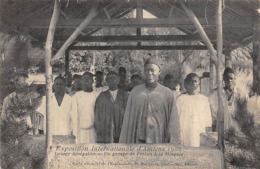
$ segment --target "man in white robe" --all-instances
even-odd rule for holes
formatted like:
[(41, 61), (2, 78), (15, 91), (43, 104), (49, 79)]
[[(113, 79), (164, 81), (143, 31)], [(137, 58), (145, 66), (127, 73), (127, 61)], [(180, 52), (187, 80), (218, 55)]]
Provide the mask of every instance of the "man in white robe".
[[(73, 109), (72, 100), (71, 96), (65, 93), (65, 80), (63, 77), (59, 76), (55, 78), (54, 82), (54, 86), (55, 93), (52, 94), (50, 99), (51, 99), (50, 109), (51, 111), (50, 113), (51, 123), (49, 124), (51, 128), (51, 134), (55, 136), (66, 136), (75, 135), (76, 131), (76, 121), (75, 112)], [(42, 104), (41, 105), (36, 111), (37, 111), (45, 116), (44, 124), (44, 131), (46, 134), (46, 96), (44, 96), (42, 100)], [(69, 141), (64, 141), (69, 144)]]
[(197, 74), (193, 73), (189, 73), (191, 74), (188, 74), (185, 80), (185, 86), (187, 93), (183, 94), (179, 96), (176, 103), (178, 112), (180, 117), (180, 124), (182, 141), (182, 145), (184, 146), (195, 147), (199, 147), (200, 145), (200, 134), (209, 130), (211, 130), (212, 122), (212, 120), (210, 106), (208, 99), (206, 96), (202, 95), (198, 92), (198, 88), (200, 83), (200, 80)]
[(82, 77), (82, 91), (78, 91), (73, 97), (73, 104), (75, 108), (76, 112), (77, 120), (77, 143), (95, 143), (96, 141), (96, 135), (94, 127), (94, 110), (96, 99), (97, 98), (99, 93), (94, 91), (92, 86), (94, 81), (93, 79), (93, 75), (89, 72), (85, 72)]

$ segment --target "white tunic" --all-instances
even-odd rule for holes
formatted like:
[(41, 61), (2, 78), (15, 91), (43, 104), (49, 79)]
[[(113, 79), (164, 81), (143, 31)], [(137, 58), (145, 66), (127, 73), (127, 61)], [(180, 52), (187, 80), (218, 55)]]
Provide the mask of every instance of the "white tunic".
[(73, 103), (75, 107), (77, 114), (77, 128), (78, 132), (76, 138), (77, 136), (77, 143), (95, 143), (96, 141), (96, 136), (94, 128), (94, 108), (96, 99), (98, 95), (98, 93), (94, 91), (93, 92), (89, 92), (79, 91), (73, 97)]
[[(50, 122), (51, 131), (50, 131), (52, 135), (71, 135), (73, 131), (73, 135), (75, 135), (76, 126), (75, 124), (76, 122), (75, 111), (73, 110), (72, 99), (68, 94), (64, 94), (64, 96), (61, 104), (59, 107), (57, 100), (54, 93), (53, 95), (52, 93), (51, 98), (50, 110), (51, 124)], [(46, 96), (43, 96), (41, 105), (40, 106), (36, 111), (37, 111), (42, 114), (45, 118), (44, 123), (44, 128), (46, 132)]]
[(178, 97), (177, 102), (176, 101), (178, 111), (180, 118), (180, 125), (181, 131), (182, 143), (184, 146), (199, 147), (200, 145), (200, 135), (201, 133), (206, 131), (205, 128), (207, 127), (211, 127), (212, 123), (212, 120), (210, 106), (207, 96), (201, 95), (202, 94), (194, 95), (183, 94)]

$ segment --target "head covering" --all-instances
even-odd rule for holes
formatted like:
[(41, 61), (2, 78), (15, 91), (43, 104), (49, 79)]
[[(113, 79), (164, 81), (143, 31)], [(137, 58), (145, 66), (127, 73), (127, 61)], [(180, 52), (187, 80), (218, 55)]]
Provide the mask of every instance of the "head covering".
[(160, 69), (160, 64), (159, 63), (156, 59), (152, 58), (148, 58), (145, 63), (144, 66), (146, 66), (148, 64), (154, 64), (158, 66)]

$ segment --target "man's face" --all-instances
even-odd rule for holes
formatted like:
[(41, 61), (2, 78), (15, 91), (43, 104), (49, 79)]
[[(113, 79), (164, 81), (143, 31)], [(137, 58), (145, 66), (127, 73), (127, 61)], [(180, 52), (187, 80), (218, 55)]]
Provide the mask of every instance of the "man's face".
[(119, 80), (118, 76), (114, 74), (111, 74), (107, 76), (106, 80), (108, 84), (109, 88), (113, 88), (118, 86)]
[(166, 82), (165, 86), (168, 87), (168, 88), (173, 90), (174, 88), (174, 79), (168, 79)]
[(121, 81), (125, 81), (126, 79), (126, 72), (122, 71), (120, 72), (119, 73), (119, 77)]
[(225, 88), (232, 89), (233, 89), (233, 88), (235, 84), (235, 75), (233, 73), (229, 73), (224, 77), (223, 78), (225, 86)]
[(142, 83), (142, 79), (136, 78), (135, 78), (131, 80), (131, 82), (133, 85), (134, 86), (140, 85)]
[(187, 85), (188, 91), (194, 91), (198, 88), (200, 83), (200, 79), (197, 77), (192, 77), (188, 83)]
[(96, 82), (100, 84), (101, 82), (102, 84), (103, 79), (103, 75), (101, 74), (97, 74), (96, 77)]
[(83, 89), (87, 89), (92, 88), (93, 82), (94, 82), (93, 77), (92, 77), (89, 75), (83, 75), (82, 78), (82, 82), (81, 80), (82, 87)]
[(65, 91), (65, 82), (61, 79), (58, 79), (54, 80), (54, 89), (55, 93), (64, 93)]
[(145, 79), (146, 83), (152, 83), (157, 82), (160, 74), (160, 69), (157, 65), (153, 64), (147, 64), (146, 66), (145, 64), (144, 71)]
[(81, 89), (81, 79), (75, 79), (74, 82), (75, 89)]

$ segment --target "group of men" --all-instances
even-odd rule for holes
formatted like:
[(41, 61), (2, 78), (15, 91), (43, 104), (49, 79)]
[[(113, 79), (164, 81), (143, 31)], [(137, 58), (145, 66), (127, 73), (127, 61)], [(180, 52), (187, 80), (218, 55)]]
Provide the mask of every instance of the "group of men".
[[(184, 83), (186, 93), (174, 95), (171, 89), (162, 85), (158, 82), (161, 71), (161, 67), (157, 60), (150, 58), (144, 63), (144, 83), (138, 85), (134, 87), (128, 92), (129, 88), (124, 82), (120, 80), (119, 76), (124, 77), (126, 73), (121, 67), (119, 73), (112, 71), (106, 75), (107, 88), (100, 83), (103, 79), (103, 73), (97, 72), (95, 89), (93, 88), (94, 76), (91, 72), (86, 72), (81, 76), (74, 78), (74, 92), (70, 95), (66, 93), (66, 81), (64, 77), (60, 76), (55, 78), (53, 87), (54, 92), (51, 98), (51, 109), (50, 116), (51, 120), (51, 135), (74, 135), (76, 139), (76, 143), (164, 143), (181, 144), (185, 146), (200, 147), (200, 134), (214, 129), (216, 122), (217, 103), (216, 92), (209, 98), (199, 93), (200, 78), (196, 73), (191, 73), (186, 76)], [(232, 116), (234, 111), (236, 92), (234, 89), (234, 82), (235, 74), (232, 69), (227, 68), (224, 73), (223, 79), (225, 85), (224, 90), (226, 95), (228, 111), (225, 116), (225, 129), (235, 126)], [(45, 97), (43, 97), (42, 105), (36, 110), (45, 116), (46, 107), (45, 102)], [(9, 101), (7, 97), (4, 101), (4, 109)], [(2, 119), (6, 117), (3, 110)]]

